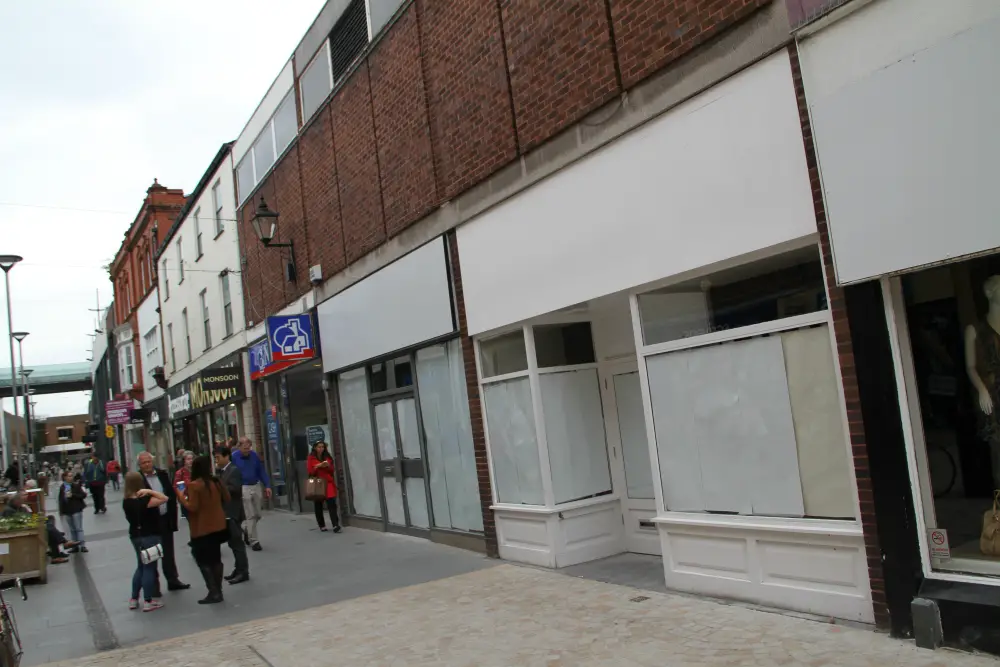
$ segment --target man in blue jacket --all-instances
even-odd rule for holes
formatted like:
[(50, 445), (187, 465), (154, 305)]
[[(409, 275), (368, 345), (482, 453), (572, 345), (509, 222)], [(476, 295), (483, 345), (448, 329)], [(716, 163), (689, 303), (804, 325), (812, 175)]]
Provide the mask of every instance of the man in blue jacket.
[(257, 532), (257, 526), (261, 517), (263, 497), (271, 498), (271, 485), (262, 460), (253, 449), (253, 442), (247, 437), (240, 437), (239, 442), (239, 450), (232, 453), (232, 463), (240, 470), (242, 481), (242, 498), (245, 516), (244, 527), (244, 541), (255, 551), (262, 551)]
[(106, 513), (105, 487), (107, 480), (107, 475), (105, 466), (95, 453), (91, 457), (84, 468), (84, 480), (90, 490), (94, 503), (94, 514)]

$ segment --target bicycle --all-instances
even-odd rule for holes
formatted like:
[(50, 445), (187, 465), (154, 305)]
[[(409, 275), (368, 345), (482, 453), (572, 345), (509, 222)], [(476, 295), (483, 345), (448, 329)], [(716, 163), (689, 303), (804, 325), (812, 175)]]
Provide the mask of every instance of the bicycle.
[[(12, 606), (4, 600), (2, 592), (5, 585), (0, 585), (0, 667), (16, 667), (20, 664), (23, 651)], [(27, 601), (27, 594), (24, 588), (23, 581), (18, 577), (13, 579), (13, 586), (21, 596), (22, 601)], [(3, 566), (0, 564), (0, 576), (3, 572)]]

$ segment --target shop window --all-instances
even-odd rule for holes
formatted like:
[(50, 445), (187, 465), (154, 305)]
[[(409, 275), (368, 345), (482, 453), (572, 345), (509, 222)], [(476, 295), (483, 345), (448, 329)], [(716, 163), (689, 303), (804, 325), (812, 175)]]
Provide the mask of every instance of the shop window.
[(590, 322), (579, 322), (568, 324), (542, 325), (533, 327), (537, 363), (540, 368), (566, 366), (592, 363), (596, 360)]
[(371, 389), (372, 393), (378, 393), (386, 391), (390, 388), (386, 365), (383, 363), (379, 363), (371, 365)]
[[(910, 408), (914, 449), (926, 528), (939, 531), (934, 542), (927, 540), (934, 569), (1000, 576), (1000, 530), (993, 538), (986, 529), (993, 523), (994, 492), (1000, 488), (1000, 257), (994, 256), (913, 273), (901, 279), (902, 303), (894, 307), (901, 337), (906, 394), (917, 396), (919, 409)], [(937, 543), (945, 536), (944, 545)]]
[(744, 266), (640, 295), (638, 299), (644, 345), (650, 345), (691, 338), (771, 322), (785, 318), (821, 311), (827, 308), (822, 269), (816, 249), (787, 254), (748, 267)]
[(371, 387), (372, 393), (376, 394), (387, 391), (412, 387), (413, 383), (413, 374), (411, 362), (408, 356), (370, 365), (371, 373)]
[(456, 339), (448, 343), (419, 350), (416, 355), (416, 365), (422, 422), (425, 435), (434, 527), (467, 531), (483, 531), (483, 523), (463, 357), (460, 341)]
[(605, 435), (604, 422), (597, 369), (542, 374), (538, 377), (555, 504), (559, 504), (611, 492), (612, 487)]
[(378, 471), (373, 446), (374, 438), (371, 419), (368, 389), (366, 385), (365, 369), (361, 368), (338, 376), (338, 392), (343, 435), (352, 489), (352, 496), (355, 514), (378, 518), (382, 516), (378, 479)]
[(524, 371), (528, 370), (528, 362), (523, 330), (519, 330), (492, 338), (481, 340), (479, 344), (482, 373), (484, 378)]
[[(664, 501), (667, 511), (854, 519), (855, 504), (831, 338), (822, 293), (822, 273), (815, 250), (810, 261), (804, 262), (802, 253), (767, 260), (698, 281), (699, 292), (665, 291), (639, 296), (641, 321), (646, 343), (685, 340), (685, 345), (666, 351), (644, 349)], [(753, 326), (770, 322), (765, 332)]]
[(529, 379), (524, 377), (485, 384), (483, 389), (497, 497), (500, 503), (544, 505), (539, 457)]
[(67, 441), (73, 439), (73, 427), (71, 426), (69, 427), (61, 427), (57, 429), (57, 436), (58, 440), (63, 441)]

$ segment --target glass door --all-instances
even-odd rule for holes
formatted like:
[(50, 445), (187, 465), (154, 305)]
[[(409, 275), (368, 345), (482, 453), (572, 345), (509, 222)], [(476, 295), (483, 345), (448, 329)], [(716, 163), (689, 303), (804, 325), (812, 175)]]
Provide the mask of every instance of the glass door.
[(430, 525), (425, 479), (425, 473), (416, 403), (414, 396), (392, 398), (376, 403), (373, 409), (379, 460), (378, 465), (382, 479), (383, 495), (388, 525), (395, 527), (428, 530)]

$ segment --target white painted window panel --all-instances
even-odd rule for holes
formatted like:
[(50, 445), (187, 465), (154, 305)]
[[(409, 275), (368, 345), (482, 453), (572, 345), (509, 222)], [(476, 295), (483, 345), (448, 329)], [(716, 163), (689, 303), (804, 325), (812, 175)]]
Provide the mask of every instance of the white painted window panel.
[(319, 305), (317, 311), (323, 355), (324, 371), (329, 372), (454, 332), (454, 326), (443, 237), (419, 248)]
[(458, 228), (469, 331), (476, 334), (767, 247), (816, 233), (812, 197), (788, 55), (782, 51), (730, 78)]
[(651, 499), (655, 498), (651, 465), (651, 459), (644, 416), (639, 372), (633, 372), (613, 376), (615, 398), (626, 479), (627, 497), (634, 499)]
[(470, 531), (483, 531), (483, 524), (463, 358), (460, 341), (456, 339), (444, 345), (438, 345), (419, 350), (416, 356), (416, 369), (422, 421), (426, 440), (428, 473), (435, 526)]
[[(868, 72), (844, 71), (842, 53), (853, 51), (863, 30), (859, 20), (841, 27), (810, 53), (810, 41), (804, 47), (811, 116), (823, 181), (838, 281), (854, 282), (1000, 246), (999, 206), (992, 190), (1000, 179), (1000, 134), (994, 130), (1000, 111), (1000, 89), (994, 66), (1000, 61), (1000, 18), (993, 18), (953, 35), (938, 35), (930, 44), (908, 44), (913, 51), (887, 64), (871, 57)], [(911, 28), (905, 20), (883, 34), (907, 33)], [(898, 11), (899, 17), (920, 15), (918, 6)], [(941, 12), (951, 13), (953, 3), (937, 3)], [(835, 61), (830, 47), (835, 43), (841, 46)], [(859, 47), (861, 56), (872, 55)]]
[[(396, 458), (398, 451), (392, 402), (380, 403), (374, 407), (375, 424), (380, 458), (383, 462), (391, 462)], [(400, 482), (393, 477), (383, 476), (383, 480), (387, 517), (390, 523), (406, 526), (406, 522), (402, 486)]]
[(712, 511), (781, 516), (802, 516), (804, 512), (793, 422), (780, 337), (765, 337), (657, 355), (646, 359), (666, 509), (678, 511)]
[(358, 514), (371, 517), (382, 517), (377, 475), (378, 471), (374, 451), (374, 444), (366, 377), (363, 369), (339, 376), (338, 381), (338, 389), (343, 431), (355, 509)]
[(329, 41), (327, 40), (303, 74), (299, 81), (302, 103), (302, 115), (304, 122), (308, 122), (319, 107), (329, 94), (331, 90), (331, 68), (329, 50)]
[(544, 505), (540, 468), (540, 464), (529, 378), (518, 378), (510, 380), (483, 385), (484, 404), (498, 501), (502, 503)]
[(553, 485), (554, 500), (558, 504), (589, 497), (611, 491), (611, 483), (598, 374), (596, 369), (541, 374), (539, 383), (547, 446)]

